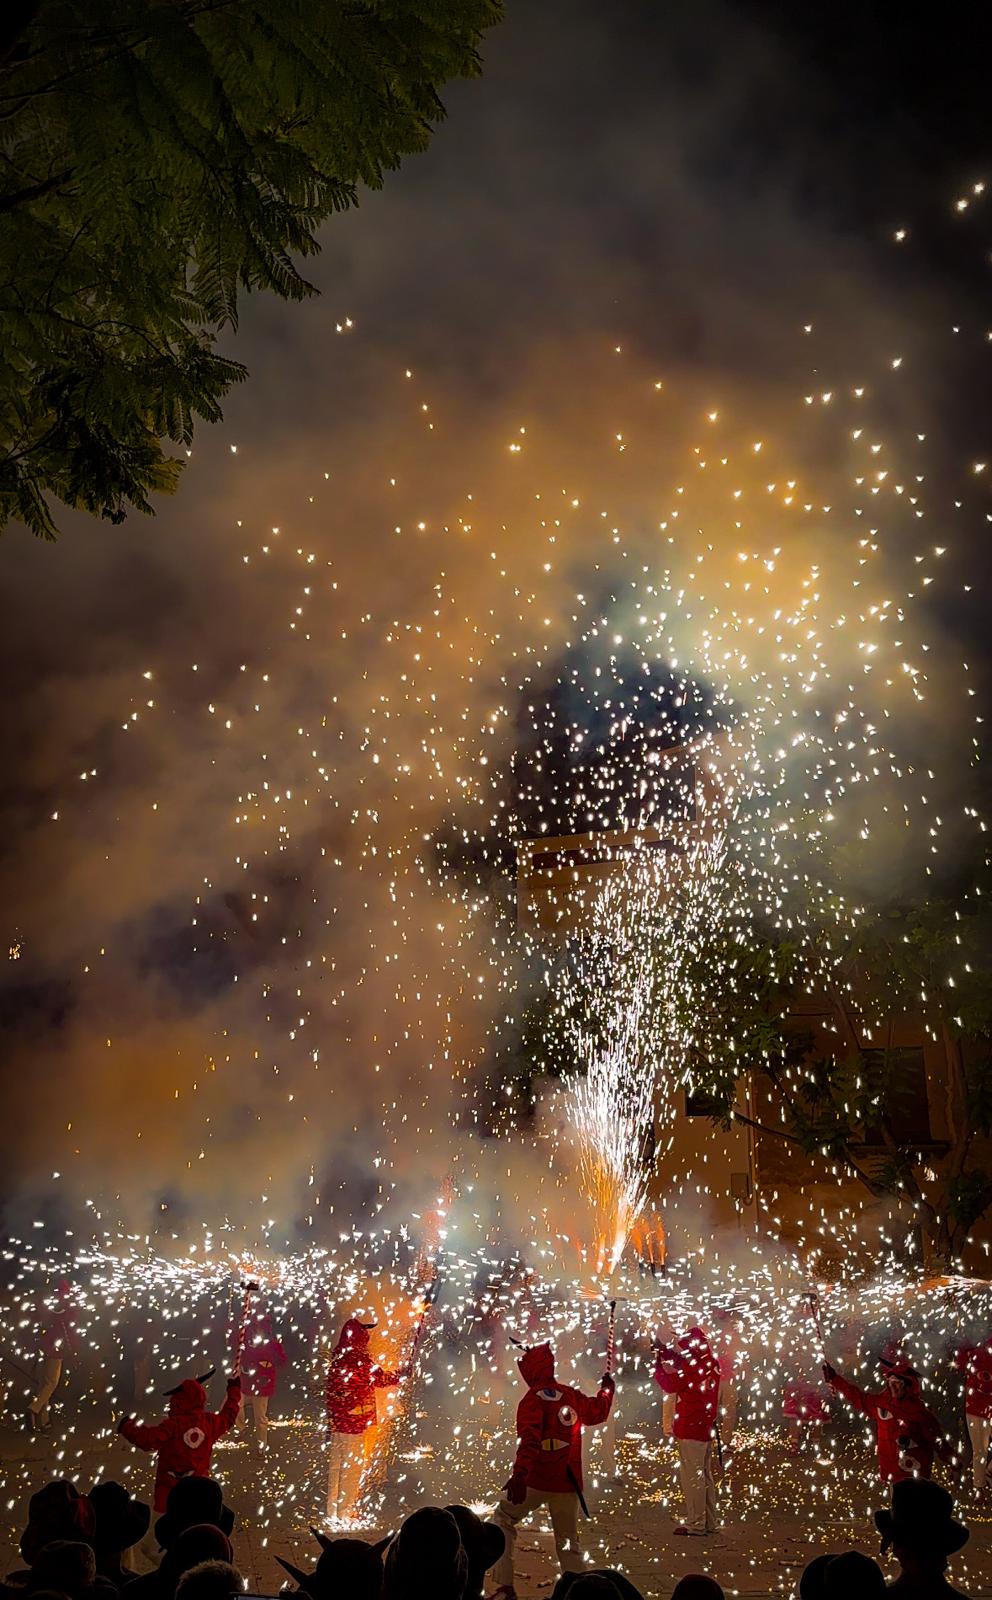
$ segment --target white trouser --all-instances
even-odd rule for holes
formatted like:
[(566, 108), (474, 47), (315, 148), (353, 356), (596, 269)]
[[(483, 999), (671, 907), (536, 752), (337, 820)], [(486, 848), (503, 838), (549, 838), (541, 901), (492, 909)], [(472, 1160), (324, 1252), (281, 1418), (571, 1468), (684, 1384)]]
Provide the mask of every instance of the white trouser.
[(353, 1516), (360, 1492), (360, 1486), (366, 1458), (364, 1435), (333, 1432), (330, 1437), (328, 1453), (328, 1473), (327, 1516), (336, 1520), (347, 1520)]
[(992, 1440), (992, 1418), (966, 1414), (966, 1422), (972, 1449), (972, 1468), (974, 1487), (978, 1489), (985, 1489), (988, 1479), (988, 1460), (990, 1444)]
[(30, 1402), (30, 1408), (41, 1426), (47, 1426), (50, 1417), (49, 1403), (60, 1382), (62, 1371), (62, 1359), (58, 1356), (52, 1355), (43, 1358), (38, 1389), (36, 1395)]
[(574, 1492), (553, 1492), (528, 1489), (522, 1503), (515, 1505), (504, 1499), (499, 1504), (492, 1520), (504, 1532), (506, 1543), (503, 1555), (492, 1570), (492, 1579), (497, 1588), (503, 1587), (514, 1588), (513, 1557), (517, 1524), (540, 1506), (548, 1507), (561, 1572), (580, 1572), (583, 1568), (583, 1556), (578, 1537), (578, 1498)]
[(268, 1409), (270, 1397), (266, 1395), (244, 1396), (245, 1416), (246, 1420), (248, 1408), (252, 1408), (256, 1434), (260, 1444), (264, 1445), (267, 1439), (268, 1423)]
[(736, 1381), (731, 1379), (721, 1381), (719, 1392), (719, 1412), (721, 1440), (725, 1448), (731, 1444), (736, 1430), (737, 1408), (738, 1399)]
[(713, 1447), (710, 1441), (678, 1439), (680, 1480), (685, 1503), (685, 1526), (695, 1532), (709, 1532), (717, 1529), (716, 1492), (713, 1470)]

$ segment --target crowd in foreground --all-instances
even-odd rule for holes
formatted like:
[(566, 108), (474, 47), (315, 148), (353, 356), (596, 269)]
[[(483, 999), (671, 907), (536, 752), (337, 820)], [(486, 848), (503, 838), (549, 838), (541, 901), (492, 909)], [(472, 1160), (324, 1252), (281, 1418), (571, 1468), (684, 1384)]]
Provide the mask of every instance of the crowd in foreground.
[[(114, 1600), (126, 1590), (126, 1600), (231, 1600), (248, 1587), (237, 1565), (235, 1519), (216, 1480), (192, 1476), (180, 1479), (169, 1493), (166, 1510), (152, 1523), (152, 1509), (114, 1481), (100, 1482), (85, 1496), (69, 1480), (52, 1480), (32, 1496), (20, 1544), (23, 1565), (5, 1578), (0, 1600)], [(505, 1552), (505, 1534), (497, 1522), (485, 1522), (466, 1506), (423, 1507), (407, 1517), (398, 1531), (374, 1543), (354, 1537), (333, 1538), (313, 1530), (321, 1552), (310, 1570), (279, 1559), (305, 1600), (481, 1600), (487, 1589), (509, 1600), (514, 1590), (493, 1584)], [(808, 1564), (799, 1582), (799, 1600), (868, 1600), (888, 1594), (898, 1600), (948, 1600), (962, 1594), (947, 1579), (948, 1561), (968, 1541), (968, 1529), (955, 1517), (953, 1500), (944, 1487), (921, 1478), (893, 1484), (890, 1505), (874, 1513), (881, 1554), (891, 1551), (900, 1571), (888, 1585), (878, 1562), (856, 1550), (820, 1554)], [(641, 1593), (622, 1571), (587, 1567), (561, 1573), (551, 1600), (643, 1600)], [(713, 1577), (691, 1573), (676, 1583), (670, 1600), (724, 1600), (724, 1591)], [(153, 1554), (158, 1563), (139, 1575), (131, 1563)]]

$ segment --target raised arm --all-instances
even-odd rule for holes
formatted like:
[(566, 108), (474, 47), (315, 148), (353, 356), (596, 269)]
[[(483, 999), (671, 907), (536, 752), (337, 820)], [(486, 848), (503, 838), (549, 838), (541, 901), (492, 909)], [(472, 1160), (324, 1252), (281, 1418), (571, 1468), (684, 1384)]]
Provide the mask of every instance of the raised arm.
[(242, 1391), (240, 1377), (234, 1376), (228, 1380), (226, 1398), (219, 1411), (211, 1415), (213, 1440), (221, 1437), (233, 1427), (238, 1418), (242, 1403)]
[(612, 1406), (615, 1390), (614, 1380), (611, 1375), (605, 1374), (601, 1380), (600, 1388), (595, 1396), (587, 1396), (578, 1391), (576, 1408), (579, 1422), (584, 1425), (595, 1425), (604, 1422), (609, 1415)]
[(825, 1363), (823, 1367), (823, 1375), (829, 1385), (855, 1409), (871, 1417), (878, 1417), (878, 1396), (867, 1393), (852, 1382), (838, 1374), (833, 1367)]

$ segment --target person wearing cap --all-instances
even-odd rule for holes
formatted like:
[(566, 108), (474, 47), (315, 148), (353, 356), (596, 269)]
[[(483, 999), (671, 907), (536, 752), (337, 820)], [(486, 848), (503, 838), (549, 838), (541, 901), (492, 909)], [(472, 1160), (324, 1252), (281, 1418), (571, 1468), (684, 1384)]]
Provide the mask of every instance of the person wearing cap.
[(939, 1420), (923, 1401), (919, 1374), (903, 1361), (892, 1364), (883, 1359), (881, 1365), (885, 1373), (884, 1386), (881, 1391), (867, 1392), (840, 1375), (828, 1362), (823, 1364), (823, 1375), (829, 1385), (854, 1408), (875, 1421), (879, 1472), (883, 1481), (897, 1483), (910, 1478), (931, 1478), (935, 1453), (945, 1460), (949, 1454)]
[(881, 1553), (891, 1551), (900, 1566), (900, 1574), (888, 1587), (887, 1592), (901, 1600), (964, 1600), (962, 1593), (951, 1585), (945, 1574), (949, 1560), (969, 1539), (968, 1529), (954, 1517), (954, 1502), (947, 1490), (931, 1481), (907, 1479), (893, 1484), (890, 1507), (875, 1512), (874, 1522), (882, 1538)]
[(328, 1470), (327, 1517), (335, 1522), (348, 1522), (354, 1519), (366, 1457), (367, 1433), (377, 1422), (376, 1389), (395, 1387), (401, 1380), (403, 1373), (389, 1371), (374, 1363), (369, 1352), (370, 1332), (377, 1324), (350, 1316), (343, 1325), (328, 1368), (325, 1391), (325, 1408), (328, 1436)]
[(189, 1475), (201, 1478), (210, 1478), (212, 1449), (217, 1440), (230, 1430), (237, 1421), (242, 1401), (240, 1376), (234, 1375), (228, 1381), (225, 1402), (217, 1413), (206, 1410), (206, 1374), (203, 1380), (188, 1379), (165, 1393), (170, 1402), (168, 1416), (157, 1424), (144, 1424), (131, 1417), (122, 1418), (117, 1431), (136, 1447), (157, 1453), (154, 1499), (154, 1510), (159, 1513), (166, 1512), (170, 1491), (179, 1480)]
[(684, 1537), (703, 1536), (717, 1531), (716, 1488), (713, 1467), (713, 1442), (719, 1407), (720, 1368), (703, 1329), (695, 1326), (679, 1339), (675, 1348), (659, 1345), (654, 1377), (664, 1394), (675, 1396), (675, 1408), (672, 1420), (672, 1436), (678, 1443), (681, 1484), (685, 1506), (685, 1522), (675, 1528), (675, 1534)]
[(492, 1520), (505, 1534), (505, 1550), (494, 1567), (495, 1595), (505, 1600), (514, 1600), (514, 1548), (517, 1524), (541, 1506), (548, 1507), (561, 1571), (581, 1572), (584, 1562), (578, 1531), (578, 1508), (585, 1510), (582, 1468), (582, 1427), (603, 1423), (609, 1415), (614, 1397), (614, 1380), (609, 1373), (603, 1375), (597, 1395), (589, 1396), (556, 1380), (553, 1349), (544, 1342), (525, 1351), (517, 1366), (529, 1389), (518, 1405), (516, 1420), (518, 1444), (513, 1470)]
[(988, 1482), (988, 1463), (990, 1444), (992, 1440), (992, 1335), (978, 1345), (964, 1345), (956, 1352), (954, 1365), (965, 1375), (965, 1412), (967, 1429), (972, 1449), (972, 1472), (974, 1489), (979, 1493), (984, 1491)]

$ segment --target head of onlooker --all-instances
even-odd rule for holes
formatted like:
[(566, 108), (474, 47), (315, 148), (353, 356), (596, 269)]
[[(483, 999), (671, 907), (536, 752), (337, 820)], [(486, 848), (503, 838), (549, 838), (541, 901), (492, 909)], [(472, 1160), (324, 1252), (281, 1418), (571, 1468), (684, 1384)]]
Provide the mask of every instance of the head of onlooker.
[(210, 1523), (184, 1529), (167, 1548), (158, 1571), (160, 1592), (166, 1600), (172, 1600), (182, 1576), (194, 1567), (204, 1563), (215, 1562), (233, 1565), (233, 1551), (229, 1538), (219, 1529)]
[(122, 1557), (145, 1536), (150, 1525), (151, 1509), (149, 1505), (131, 1496), (123, 1484), (111, 1480), (98, 1483), (91, 1489), (89, 1497), (95, 1520), (92, 1542), (96, 1557), (97, 1572), (119, 1587), (133, 1578), (133, 1573), (123, 1565)]
[[(585, 1573), (565, 1573), (559, 1578), (552, 1595), (552, 1600), (560, 1600), (567, 1595), (570, 1600), (575, 1596), (580, 1600), (594, 1600), (597, 1593), (601, 1600), (613, 1600), (617, 1595), (622, 1600), (642, 1600), (641, 1594), (627, 1576), (614, 1569), (595, 1569)], [(577, 1585), (593, 1579), (602, 1581), (610, 1588), (598, 1588), (594, 1591), (588, 1588), (577, 1589)]]
[(178, 1480), (169, 1491), (165, 1512), (158, 1518), (155, 1527), (155, 1535), (160, 1547), (166, 1550), (184, 1530), (196, 1526), (213, 1525), (230, 1537), (234, 1527), (234, 1512), (224, 1503), (221, 1485), (214, 1479), (189, 1476)]
[(467, 1578), (464, 1592), (465, 1600), (480, 1600), (484, 1590), (485, 1575), (504, 1553), (506, 1540), (503, 1530), (489, 1522), (485, 1522), (466, 1506), (455, 1504), (445, 1508), (457, 1524), (467, 1564)]
[(457, 1522), (450, 1512), (438, 1507), (423, 1507), (407, 1518), (386, 1551), (383, 1569), (382, 1600), (463, 1600), (467, 1577), (468, 1565)]
[(826, 1568), (836, 1557), (832, 1551), (815, 1556), (807, 1565), (800, 1578), (799, 1585), (800, 1600), (824, 1600), (825, 1591), (824, 1586)]
[[(40, 1590), (55, 1591), (71, 1600), (84, 1600), (93, 1595), (97, 1579), (95, 1553), (90, 1545), (79, 1540), (53, 1540), (39, 1551), (29, 1574), (25, 1587), (32, 1594)], [(105, 1586), (105, 1593), (111, 1594), (110, 1586)]]
[(837, 1555), (828, 1561), (823, 1571), (823, 1600), (879, 1600), (884, 1594), (886, 1586), (882, 1570), (876, 1561), (855, 1549)]
[(297, 1583), (301, 1592), (312, 1600), (337, 1600), (338, 1596), (348, 1595), (350, 1600), (379, 1600), (383, 1577), (382, 1552), (390, 1541), (386, 1539), (375, 1545), (371, 1545), (362, 1540), (346, 1537), (335, 1539), (312, 1529), (322, 1551), (312, 1572), (308, 1573), (281, 1557), (275, 1558)]
[(717, 1581), (705, 1574), (687, 1574), (678, 1581), (673, 1591), (672, 1600), (724, 1600), (724, 1592)]
[(176, 1600), (229, 1600), (245, 1591), (245, 1582), (239, 1571), (229, 1562), (221, 1560), (208, 1560), (199, 1563), (186, 1571), (179, 1580), (176, 1590)]
[(950, 1494), (938, 1484), (925, 1479), (908, 1479), (893, 1486), (891, 1508), (876, 1511), (874, 1521), (882, 1537), (882, 1552), (891, 1550), (900, 1567), (900, 1574), (889, 1588), (900, 1593), (920, 1595), (953, 1592), (945, 1574), (951, 1556), (963, 1547), (969, 1537), (968, 1529), (954, 1518), (954, 1503)]
[(33, 1566), (41, 1549), (53, 1541), (92, 1542), (95, 1525), (94, 1511), (88, 1497), (81, 1494), (69, 1480), (52, 1480), (30, 1497), (27, 1524), (20, 1537), (20, 1551), (28, 1566)]

